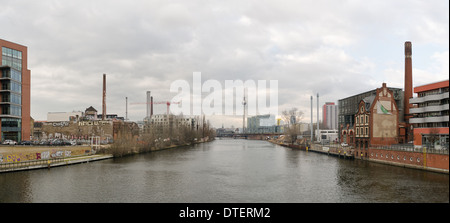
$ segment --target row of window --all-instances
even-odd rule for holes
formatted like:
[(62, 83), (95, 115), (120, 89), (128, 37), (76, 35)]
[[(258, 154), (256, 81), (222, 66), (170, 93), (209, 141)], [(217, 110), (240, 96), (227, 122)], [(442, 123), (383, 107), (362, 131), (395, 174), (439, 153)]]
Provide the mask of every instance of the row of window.
[(22, 114), (21, 107), (16, 105), (12, 105), (6, 104), (8, 105), (2, 105), (2, 115), (10, 115), (14, 116), (21, 117), (21, 112)]
[(2, 47), (2, 56), (5, 57), (3, 56), (10, 57), (20, 59), (22, 59), (22, 52), (17, 50), (11, 49), (6, 47)]
[(431, 95), (436, 95), (444, 93), (449, 92), (449, 88), (447, 87), (448, 88), (434, 89), (429, 91), (421, 92), (418, 93), (418, 97), (423, 97)]
[(437, 106), (447, 104), (449, 103), (449, 99), (448, 98), (446, 99), (440, 100), (428, 101), (423, 103), (419, 103), (418, 106), (419, 108), (431, 106)]
[(22, 70), (22, 62), (21, 60), (8, 57), (2, 57), (2, 65), (6, 65), (11, 67), (15, 69)]
[(356, 137), (368, 137), (369, 133), (368, 127), (358, 127), (354, 128), (356, 129)]
[(8, 102), (16, 104), (21, 105), (21, 95), (13, 93), (9, 94), (11, 93), (3, 93), (1, 97), (2, 97), (2, 101), (0, 102)]
[(354, 124), (359, 125), (368, 125), (369, 123), (369, 116), (367, 115), (361, 115), (357, 117), (355, 121), (357, 122)]
[(2, 85), (0, 86), (2, 86), (1, 90), (8, 90), (19, 93), (20, 95), (21, 91), (21, 86), (22, 88), (21, 84), (13, 81), (2, 81)]
[(13, 80), (17, 81), (17, 82), (21, 83), (21, 72), (15, 69), (3, 69), (2, 72), (2, 76), (0, 77), (5, 78), (11, 78)]
[(16, 127), (20, 128), (21, 126), (21, 119), (4, 118), (1, 121), (1, 126), (2, 128), (7, 127)]

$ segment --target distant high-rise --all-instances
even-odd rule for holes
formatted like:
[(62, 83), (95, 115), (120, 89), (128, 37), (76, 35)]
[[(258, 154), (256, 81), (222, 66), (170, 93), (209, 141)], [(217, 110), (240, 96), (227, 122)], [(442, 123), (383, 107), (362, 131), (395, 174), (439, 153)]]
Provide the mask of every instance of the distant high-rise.
[(0, 45), (2, 53), (0, 55), (1, 64), (0, 65), (1, 74), (0, 81), (1, 85), (0, 92), (0, 124), (1, 140), (3, 141), (7, 139), (18, 141), (30, 140), (30, 131), (31, 127), (30, 112), (30, 92), (31, 72), (28, 68), (27, 63), (27, 47), (25, 46), (0, 39)]
[(326, 102), (323, 106), (322, 110), (323, 118), (322, 117), (323, 123), (323, 128), (326, 129), (338, 129), (338, 106), (333, 102)]

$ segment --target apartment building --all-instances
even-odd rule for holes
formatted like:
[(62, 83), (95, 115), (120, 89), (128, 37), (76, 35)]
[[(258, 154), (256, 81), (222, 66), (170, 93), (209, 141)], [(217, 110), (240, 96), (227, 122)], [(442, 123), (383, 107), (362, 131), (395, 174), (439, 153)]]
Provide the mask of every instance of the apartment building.
[(413, 124), (414, 144), (415, 147), (421, 147), (425, 146), (429, 148), (449, 148), (449, 80), (439, 81), (440, 82), (431, 83), (420, 86), (414, 87), (414, 93), (417, 93), (417, 97), (410, 99), (410, 103), (415, 105), (409, 112), (414, 116), (410, 119), (410, 123)]

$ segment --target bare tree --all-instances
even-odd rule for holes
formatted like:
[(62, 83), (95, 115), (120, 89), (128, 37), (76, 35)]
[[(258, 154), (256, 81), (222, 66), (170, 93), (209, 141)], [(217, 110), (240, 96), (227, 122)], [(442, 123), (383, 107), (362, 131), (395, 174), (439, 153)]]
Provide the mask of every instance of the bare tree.
[(294, 107), (289, 110), (286, 110), (282, 111), (282, 118), (285, 123), (285, 134), (287, 138), (291, 140), (291, 143), (294, 143), (296, 141), (297, 137), (300, 133), (300, 123), (303, 117), (303, 112)]
[(440, 140), (439, 131), (437, 128), (431, 128), (428, 136), (428, 141), (430, 144), (430, 148), (434, 148), (437, 141), (438, 142)]

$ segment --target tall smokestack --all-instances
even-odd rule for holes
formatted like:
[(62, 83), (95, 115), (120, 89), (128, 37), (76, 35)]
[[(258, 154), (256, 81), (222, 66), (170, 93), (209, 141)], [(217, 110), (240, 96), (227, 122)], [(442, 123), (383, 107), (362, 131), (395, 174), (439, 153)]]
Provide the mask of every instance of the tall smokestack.
[(311, 139), (311, 143), (313, 143), (313, 96), (309, 97), (311, 98), (311, 118), (310, 123), (311, 121), (310, 127), (311, 131), (310, 129)]
[(150, 118), (151, 106), (151, 95), (150, 97), (151, 92), (149, 91), (145, 92), (147, 93), (147, 98), (146, 103), (147, 107), (145, 108), (147, 108), (146, 113), (146, 118), (150, 119), (148, 118)]
[(150, 113), (150, 117), (154, 116), (153, 115), (153, 96), (151, 96), (150, 99), (151, 103), (150, 101), (151, 105), (150, 103), (151, 108), (150, 106), (151, 110)]
[(412, 52), (412, 46), (411, 42), (407, 41), (406, 43), (405, 41), (405, 67), (404, 98), (404, 118), (406, 123), (408, 124), (409, 122), (410, 115), (409, 110), (411, 106), (410, 107), (409, 99), (413, 97), (412, 88), (413, 88), (412, 79), (412, 58), (411, 60)]
[(103, 91), (102, 108), (102, 120), (105, 120), (106, 114), (106, 74), (103, 74)]
[(319, 129), (320, 131), (319, 123), (319, 93), (317, 93), (317, 135), (316, 133), (317, 137), (317, 141), (319, 141)]

